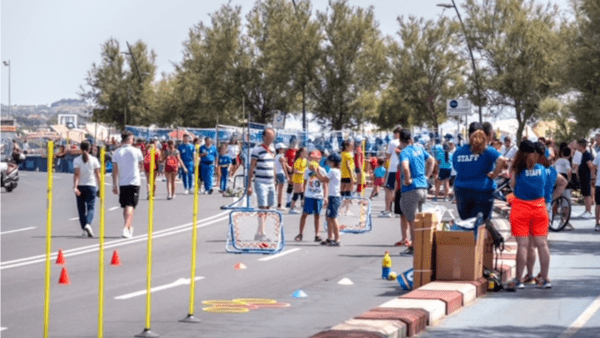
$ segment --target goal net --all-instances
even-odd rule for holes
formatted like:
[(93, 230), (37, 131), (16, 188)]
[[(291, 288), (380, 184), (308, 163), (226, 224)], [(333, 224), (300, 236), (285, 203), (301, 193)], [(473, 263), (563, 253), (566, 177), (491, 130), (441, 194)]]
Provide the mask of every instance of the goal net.
[(340, 207), (338, 215), (338, 223), (340, 227), (340, 232), (347, 233), (364, 233), (372, 230), (371, 209), (371, 202), (368, 198), (360, 197), (353, 197), (349, 198), (344, 198)]
[(226, 251), (234, 253), (252, 253), (273, 254), (281, 251), (285, 247), (285, 243), (282, 214), (277, 211), (273, 210), (240, 209), (234, 210), (230, 213), (230, 221), (226, 246)]

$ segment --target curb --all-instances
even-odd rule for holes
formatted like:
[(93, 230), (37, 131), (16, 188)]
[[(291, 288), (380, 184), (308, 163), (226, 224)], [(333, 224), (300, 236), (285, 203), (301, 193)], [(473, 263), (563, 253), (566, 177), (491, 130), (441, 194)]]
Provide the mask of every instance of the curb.
[[(386, 337), (393, 338), (412, 337), (426, 330), (427, 326), (434, 325), (444, 318), (456, 312), (461, 308), (474, 302), (476, 298), (484, 296), (487, 292), (487, 279), (483, 277), (476, 281), (433, 281), (399, 297), (390, 300), (368, 311), (329, 329), (312, 336), (310, 338), (355, 338)], [(514, 240), (509, 238), (506, 242), (506, 247), (515, 247), (511, 251), (498, 254), (498, 265), (502, 272), (502, 283), (507, 282), (515, 275), (516, 263), (515, 257), (516, 247)], [(506, 231), (507, 222), (498, 222), (497, 227), (502, 231)], [(494, 252), (494, 261), (497, 256)]]

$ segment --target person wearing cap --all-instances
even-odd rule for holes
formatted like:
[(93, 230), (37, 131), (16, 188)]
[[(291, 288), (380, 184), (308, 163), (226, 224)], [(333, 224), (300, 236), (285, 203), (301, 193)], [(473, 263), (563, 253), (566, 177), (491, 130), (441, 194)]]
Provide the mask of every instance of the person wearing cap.
[(188, 134), (184, 134), (183, 137), (183, 143), (178, 146), (179, 153), (182, 160), (186, 169), (185, 173), (180, 172), (182, 179), (184, 187), (184, 194), (189, 194), (193, 184), (194, 166), (196, 159), (196, 152), (193, 144), (189, 142), (190, 138)]
[[(294, 166), (298, 149), (298, 144), (294, 141), (289, 143), (290, 144), (285, 154), (285, 157), (287, 161), (288, 169), (288, 177), (293, 177)], [(291, 207), (292, 199), (293, 198), (294, 186), (291, 178), (288, 182), (288, 186), (286, 191), (287, 193), (287, 198), (286, 207), (289, 208)]]
[[(410, 131), (406, 129), (402, 129), (400, 133), (400, 147), (403, 148), (400, 154), (400, 164), (402, 180), (402, 190), (401, 205), (402, 213), (408, 222), (412, 239), (414, 240), (415, 219), (417, 210), (421, 211), (423, 203), (426, 201), (428, 185), (427, 178), (430, 177), (434, 168), (434, 160), (423, 148), (413, 145)], [(413, 254), (413, 247), (409, 246), (403, 254)]]
[(319, 165), (326, 170), (327, 173), (329, 173), (331, 168), (330, 168), (328, 159), (329, 153), (326, 149), (321, 152), (322, 156), (322, 159)]
[(232, 160), (228, 153), (228, 149), (226, 144), (222, 144), (219, 148), (219, 153), (217, 161), (219, 169), (217, 171), (217, 178), (220, 183), (219, 188), (219, 192), (223, 193), (227, 191), (227, 187), (229, 172), (232, 162)]
[(361, 193), (364, 188), (362, 179), (364, 167), (364, 151), (362, 146), (363, 138), (359, 135), (355, 140), (355, 147), (354, 158), (355, 168), (357, 187), (357, 193)]
[(488, 147), (486, 135), (481, 124), (477, 122), (473, 122), (469, 127), (469, 136), (470, 144), (464, 145), (456, 150), (452, 158), (452, 164), (456, 171), (457, 175), (454, 184), (455, 197), (457, 204), (458, 212), (462, 220), (476, 217), (479, 212), (483, 213), (484, 219), (488, 219), (491, 215), (493, 204), (493, 191), (497, 188), (494, 180), (502, 171), (505, 167), (506, 161), (497, 150), (492, 147)]
[(286, 208), (282, 205), (283, 201), (283, 188), (286, 183), (291, 180), (288, 167), (287, 162), (285, 155), (287, 148), (284, 143), (278, 143), (276, 146), (276, 150), (277, 154), (275, 157), (275, 166), (276, 184), (276, 188), (278, 196), (278, 205), (277, 210), (286, 211)]
[(332, 153), (326, 158), (331, 168), (324, 176), (320, 170), (314, 171), (320, 181), (328, 185), (328, 195), (326, 217), (328, 236), (326, 240), (321, 242), (321, 245), (340, 246), (340, 239), (339, 224), (337, 220), (342, 201), (340, 189), (341, 185), (341, 172), (340, 168), (342, 159), (338, 153)]
[(305, 195), (303, 212), (300, 220), (299, 233), (295, 238), (296, 241), (302, 241), (303, 237), (303, 233), (307, 217), (312, 214), (314, 215), (315, 237), (314, 241), (320, 243), (322, 240), (319, 235), (320, 231), (320, 214), (324, 201), (324, 197), (328, 195), (327, 185), (322, 183), (319, 179), (317, 172), (322, 176), (326, 176), (326, 171), (318, 165), (321, 158), (320, 152), (314, 149), (309, 156), (309, 164), (304, 173), (304, 187)]
[(546, 208), (545, 197), (545, 190), (547, 178), (546, 168), (538, 163), (539, 155), (535, 150), (535, 145), (530, 141), (523, 141), (519, 146), (519, 150), (516, 155), (511, 172), (510, 185), (514, 192), (514, 197), (512, 201), (512, 208), (510, 217), (512, 234), (517, 240), (517, 256), (516, 277), (508, 284), (507, 289), (513, 291), (518, 288), (524, 288), (522, 277), (528, 258), (529, 237), (533, 236), (535, 245), (538, 249), (541, 265), (541, 276), (538, 286), (545, 288), (551, 287), (548, 277), (550, 254), (547, 244), (544, 240), (548, 233), (549, 216)]
[(294, 163), (292, 180), (293, 184), (293, 196), (289, 212), (291, 214), (299, 214), (299, 212), (295, 210), (295, 205), (298, 199), (303, 200), (304, 198), (304, 174), (307, 166), (307, 162), (308, 152), (306, 148), (300, 147), (296, 153), (296, 159)]

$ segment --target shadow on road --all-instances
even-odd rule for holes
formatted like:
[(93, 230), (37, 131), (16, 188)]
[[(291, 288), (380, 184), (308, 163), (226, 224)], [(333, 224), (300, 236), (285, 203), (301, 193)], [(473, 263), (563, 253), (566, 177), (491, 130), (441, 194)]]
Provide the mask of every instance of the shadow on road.
[(549, 243), (550, 251), (552, 255), (570, 255), (585, 254), (600, 255), (600, 248), (598, 240), (594, 242), (586, 241), (564, 241), (550, 240)]
[[(561, 326), (552, 326), (546, 325), (544, 326), (530, 327), (508, 326), (497, 326), (469, 328), (453, 328), (433, 330), (427, 330), (427, 337), (452, 338), (477, 337), (495, 338), (500, 337), (504, 338), (511, 337), (527, 338), (542, 337), (557, 337), (567, 329)], [(600, 327), (590, 328), (582, 328), (576, 335), (576, 337), (596, 337), (600, 336)], [(494, 321), (490, 318), (490, 323)]]

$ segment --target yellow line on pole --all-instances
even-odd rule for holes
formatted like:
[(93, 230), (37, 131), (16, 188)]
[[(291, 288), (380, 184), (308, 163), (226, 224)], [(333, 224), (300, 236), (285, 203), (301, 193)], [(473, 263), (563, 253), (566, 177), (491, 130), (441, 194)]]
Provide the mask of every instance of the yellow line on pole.
[(105, 225), (105, 167), (106, 169), (105, 160), (105, 147), (102, 147), (100, 151), (100, 162), (101, 166), (100, 171), (100, 184), (99, 188), (100, 194), (100, 210), (99, 233), (99, 283), (98, 306), (98, 338), (103, 338), (104, 291), (104, 247)]
[(366, 188), (365, 186), (366, 180), (365, 174), (366, 158), (366, 141), (364, 138), (362, 141), (362, 149), (363, 155), (362, 159), (361, 176), (361, 197), (364, 197)]
[(150, 170), (149, 174), (150, 180), (150, 191), (149, 193), (151, 197), (149, 200), (148, 227), (147, 262), (147, 278), (146, 311), (146, 330), (150, 330), (151, 326), (151, 286), (152, 264), (152, 252), (153, 230), (154, 189), (154, 180), (155, 160), (154, 162), (155, 154), (155, 150), (154, 146), (151, 146), (150, 153)]
[[(198, 185), (199, 161), (196, 161), (194, 171), (194, 194), (193, 211), (192, 244), (191, 266), (190, 279), (190, 299), (189, 306), (188, 317), (194, 316), (195, 292), (196, 263), (197, 249), (197, 226), (196, 228), (198, 213)], [(196, 155), (199, 151), (199, 145), (196, 145)]]
[(50, 263), (51, 245), (52, 223), (52, 202), (53, 196), (52, 192), (53, 188), (53, 157), (54, 143), (49, 140), (47, 154), (48, 152), (47, 167), (48, 174), (47, 185), (47, 215), (46, 238), (46, 254), (45, 277), (45, 288), (44, 311), (44, 328), (43, 332), (44, 338), (48, 338), (49, 330), (49, 315), (50, 295), (51, 261)]

